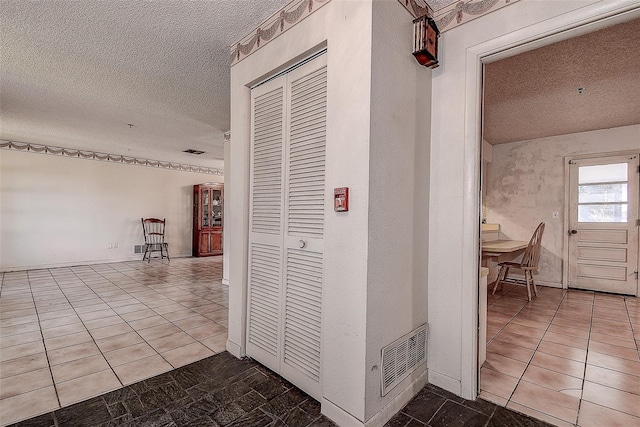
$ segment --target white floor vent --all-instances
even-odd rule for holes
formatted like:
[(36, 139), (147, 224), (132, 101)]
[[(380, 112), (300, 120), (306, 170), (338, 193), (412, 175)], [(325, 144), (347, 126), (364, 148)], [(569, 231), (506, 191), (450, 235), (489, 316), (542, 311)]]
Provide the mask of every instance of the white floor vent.
[(427, 324), (424, 324), (408, 334), (404, 336), (382, 349), (381, 374), (381, 391), (383, 397), (387, 393), (405, 378), (418, 366), (426, 360)]

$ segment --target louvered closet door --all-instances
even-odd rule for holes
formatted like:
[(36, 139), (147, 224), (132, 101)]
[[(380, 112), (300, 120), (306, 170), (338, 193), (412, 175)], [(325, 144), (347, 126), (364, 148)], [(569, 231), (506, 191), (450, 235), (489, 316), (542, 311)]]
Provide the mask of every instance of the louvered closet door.
[(252, 147), (248, 325), (247, 353), (317, 399), (321, 399), (321, 329), (325, 195), (326, 59), (324, 55), (282, 76), (252, 90)]
[(250, 190), (250, 227), (247, 320), (247, 354), (273, 370), (278, 371), (281, 357), (281, 309), (284, 217), (283, 213), (284, 193), (284, 180), (285, 92), (285, 79), (276, 79), (252, 90), (252, 137)]
[(323, 246), (325, 201), (326, 94), (327, 90), (326, 55), (292, 71), (288, 76), (289, 114), (289, 129), (286, 150), (287, 173), (285, 179), (286, 208), (285, 219), (285, 282), (282, 374), (298, 386), (317, 399), (321, 399), (321, 323), (323, 268)]

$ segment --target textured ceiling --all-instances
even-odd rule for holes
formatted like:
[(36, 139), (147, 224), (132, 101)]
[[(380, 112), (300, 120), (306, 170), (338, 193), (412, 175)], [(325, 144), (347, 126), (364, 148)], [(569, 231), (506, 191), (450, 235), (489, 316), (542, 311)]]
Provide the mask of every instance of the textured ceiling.
[[(629, 125), (640, 124), (640, 18), (601, 30), (563, 41), (488, 64), (485, 68), (484, 139), (491, 144), (496, 144)], [(581, 87), (586, 88), (581, 95), (576, 90)]]
[(452, 4), (459, 2), (461, 0), (425, 0), (425, 1), (431, 8), (434, 12), (444, 8)]
[[(172, 1), (82, 1), (0, 1), (0, 139), (61, 146), (207, 166), (220, 167), (223, 154), (223, 134), (229, 127), (229, 50), (231, 45), (258, 26), (261, 22), (286, 4), (290, 0), (268, 0), (262, 1), (222, 0), (178, 2)], [(189, 148), (205, 151), (204, 155), (194, 156), (180, 152)]]
[[(261, 1), (223, 0), (176, 2), (167, 0), (149, 1), (82, 0), (48, 2), (0, 1), (0, 139), (75, 148), (212, 167), (222, 167), (223, 134), (229, 127), (229, 48), (290, 0)], [(640, 76), (637, 65), (640, 54), (640, 19), (488, 64), (486, 68), (485, 139), (493, 144), (589, 130), (640, 123)], [(428, 2), (435, 11), (456, 2), (449, 0), (433, 0)], [(188, 148), (206, 151), (198, 157), (181, 152)], [(587, 87), (582, 95), (577, 95), (576, 88)]]

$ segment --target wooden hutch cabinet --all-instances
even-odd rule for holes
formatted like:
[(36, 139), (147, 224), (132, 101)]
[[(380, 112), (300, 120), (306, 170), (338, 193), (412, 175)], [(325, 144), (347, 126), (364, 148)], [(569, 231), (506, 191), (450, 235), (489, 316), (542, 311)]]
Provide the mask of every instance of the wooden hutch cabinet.
[(218, 255), (222, 254), (223, 224), (223, 184), (200, 184), (194, 186), (194, 212), (193, 217), (194, 223), (192, 255), (196, 257)]

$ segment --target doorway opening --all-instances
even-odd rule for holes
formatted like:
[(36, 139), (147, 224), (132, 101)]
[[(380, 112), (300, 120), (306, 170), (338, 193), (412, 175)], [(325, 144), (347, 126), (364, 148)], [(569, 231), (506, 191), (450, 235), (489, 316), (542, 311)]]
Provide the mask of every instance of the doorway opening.
[[(527, 241), (538, 223), (546, 222), (540, 269), (534, 276), (540, 293), (529, 302), (525, 287), (508, 285), (491, 295), (499, 264), (507, 255), (484, 254), (483, 263), (489, 268), (487, 300), (480, 300), (479, 314), (486, 310), (486, 324), (479, 324), (480, 336), (486, 335), (486, 355), (479, 354), (479, 383), (480, 397), (557, 425), (573, 425), (602, 416), (630, 423), (640, 423), (640, 414), (628, 399), (640, 400), (640, 392), (623, 384), (626, 380), (638, 385), (640, 368), (639, 348), (640, 308), (637, 298), (638, 243), (637, 239), (638, 195), (636, 171), (640, 125), (637, 120), (606, 125), (606, 114), (590, 114), (581, 109), (597, 105), (607, 112), (606, 97), (640, 84), (639, 78), (620, 80), (611, 88), (606, 88), (616, 73), (621, 79), (624, 68), (632, 66), (627, 54), (587, 70), (584, 66), (567, 70), (581, 61), (569, 59), (578, 45), (599, 37), (617, 43), (634, 40), (622, 34), (632, 28), (639, 31), (640, 19), (608, 25), (590, 33), (584, 33), (537, 49), (519, 46), (517, 52), (501, 52), (497, 58), (483, 58), (482, 156), (480, 160), (481, 254), (483, 241)], [(627, 177), (586, 178), (587, 168), (581, 182), (579, 167), (626, 164)], [(601, 213), (618, 211), (618, 225), (592, 225), (598, 221), (580, 221), (578, 213), (593, 211)], [(591, 159), (612, 152), (625, 152), (627, 160), (620, 158), (598, 161)], [(566, 176), (576, 175), (574, 187), (582, 191), (565, 191)], [(589, 90), (599, 93), (598, 102), (584, 104)], [(570, 253), (586, 262), (567, 262)], [(606, 240), (624, 234), (625, 243)], [(571, 244), (570, 230), (582, 236)], [(576, 172), (572, 172), (568, 160), (576, 161)], [(585, 272), (593, 276), (591, 282), (584, 280)]]

